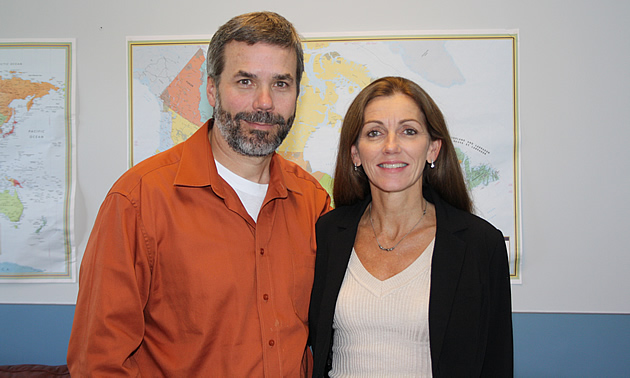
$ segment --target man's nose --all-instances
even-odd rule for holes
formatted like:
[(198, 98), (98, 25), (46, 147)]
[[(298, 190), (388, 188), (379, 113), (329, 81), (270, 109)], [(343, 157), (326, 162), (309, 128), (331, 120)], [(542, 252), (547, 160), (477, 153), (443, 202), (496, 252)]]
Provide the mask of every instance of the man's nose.
[(256, 93), (256, 97), (253, 106), (256, 111), (269, 111), (273, 110), (273, 100), (271, 90), (264, 87), (262, 87), (257, 89)]

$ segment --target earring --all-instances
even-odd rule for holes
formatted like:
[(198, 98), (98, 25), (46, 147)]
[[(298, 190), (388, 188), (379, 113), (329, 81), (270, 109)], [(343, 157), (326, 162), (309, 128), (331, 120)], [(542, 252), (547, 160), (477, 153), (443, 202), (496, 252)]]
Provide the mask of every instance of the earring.
[(433, 168), (431, 169), (435, 168), (435, 166), (434, 161), (431, 161), (430, 168)]
[(358, 165), (355, 164), (354, 167), (354, 171), (358, 171), (357, 172), (359, 171)]

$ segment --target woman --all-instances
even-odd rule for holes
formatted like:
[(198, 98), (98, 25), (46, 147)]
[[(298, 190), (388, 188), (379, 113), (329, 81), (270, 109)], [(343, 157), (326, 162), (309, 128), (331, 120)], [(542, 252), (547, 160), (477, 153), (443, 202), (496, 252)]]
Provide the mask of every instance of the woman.
[(448, 130), (440, 110), (427, 93), (416, 84), (404, 78), (386, 77), (375, 81), (361, 91), (348, 110), (341, 132), (333, 192), (336, 209), (320, 218), (317, 225), (317, 259), (309, 316), (310, 338), (314, 355), (314, 376), (511, 376), (513, 372), (513, 357), (510, 284), (507, 256), (503, 235), (487, 222), (471, 214), (472, 205)]

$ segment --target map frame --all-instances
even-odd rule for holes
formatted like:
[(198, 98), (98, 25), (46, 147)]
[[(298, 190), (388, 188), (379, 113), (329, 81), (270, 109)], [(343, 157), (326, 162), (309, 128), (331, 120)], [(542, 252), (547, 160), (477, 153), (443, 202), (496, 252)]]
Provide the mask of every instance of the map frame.
[[(63, 271), (32, 271), (0, 272), (0, 283), (18, 283), (22, 284), (43, 283), (75, 283), (77, 279), (77, 265), (76, 248), (74, 240), (74, 219), (76, 188), (76, 119), (75, 115), (76, 97), (76, 38), (48, 38), (46, 39), (0, 39), (0, 50), (36, 49), (43, 50), (62, 50), (65, 59), (63, 81), (64, 101), (64, 158), (63, 203), (60, 220), (53, 216), (46, 221), (53, 224), (60, 223), (62, 230), (64, 267)], [(0, 65), (11, 64), (1, 59)], [(23, 246), (28, 255), (29, 246)], [(46, 54), (42, 54), (42, 60), (46, 60)], [(19, 65), (15, 62), (16, 66), (19, 70)], [(38, 75), (43, 76), (43, 72)]]
[[(522, 283), (521, 261), (522, 257), (520, 177), (520, 149), (518, 87), (518, 30), (502, 30), (500, 31), (404, 31), (382, 32), (344, 33), (316, 33), (306, 34), (303, 39), (303, 44), (307, 53), (306, 46), (310, 43), (346, 43), (390, 41), (466, 41), (501, 40), (509, 42), (511, 50), (511, 89), (512, 135), (509, 142), (511, 151), (512, 167), (513, 208), (509, 210), (514, 220), (514, 231), (504, 232), (506, 236), (506, 245), (509, 256), (511, 283), (516, 284)], [(191, 37), (178, 36), (159, 37), (127, 37), (128, 49), (129, 140), (129, 167), (134, 165), (134, 139), (133, 64), (134, 48), (140, 46), (180, 46), (189, 44), (202, 45), (209, 43), (210, 36), (195, 36)], [(277, 151), (291, 160), (291, 156), (283, 150), (284, 143)], [(301, 97), (304, 92), (304, 78), (302, 79)], [(481, 147), (470, 144), (472, 148)], [(455, 143), (456, 135), (452, 134)], [(309, 63), (305, 60), (305, 65)]]

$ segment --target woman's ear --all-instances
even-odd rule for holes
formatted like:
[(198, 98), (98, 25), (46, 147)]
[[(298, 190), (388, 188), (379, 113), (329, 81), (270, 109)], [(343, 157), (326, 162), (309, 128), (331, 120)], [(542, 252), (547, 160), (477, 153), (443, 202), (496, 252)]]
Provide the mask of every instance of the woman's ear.
[(356, 145), (352, 145), (351, 148), (351, 155), (354, 166), (357, 167), (361, 165), (361, 161), (359, 155), (358, 148), (357, 150)]
[(427, 161), (429, 164), (437, 160), (441, 147), (442, 143), (442, 139), (437, 139), (430, 142), (429, 150), (427, 156)]

